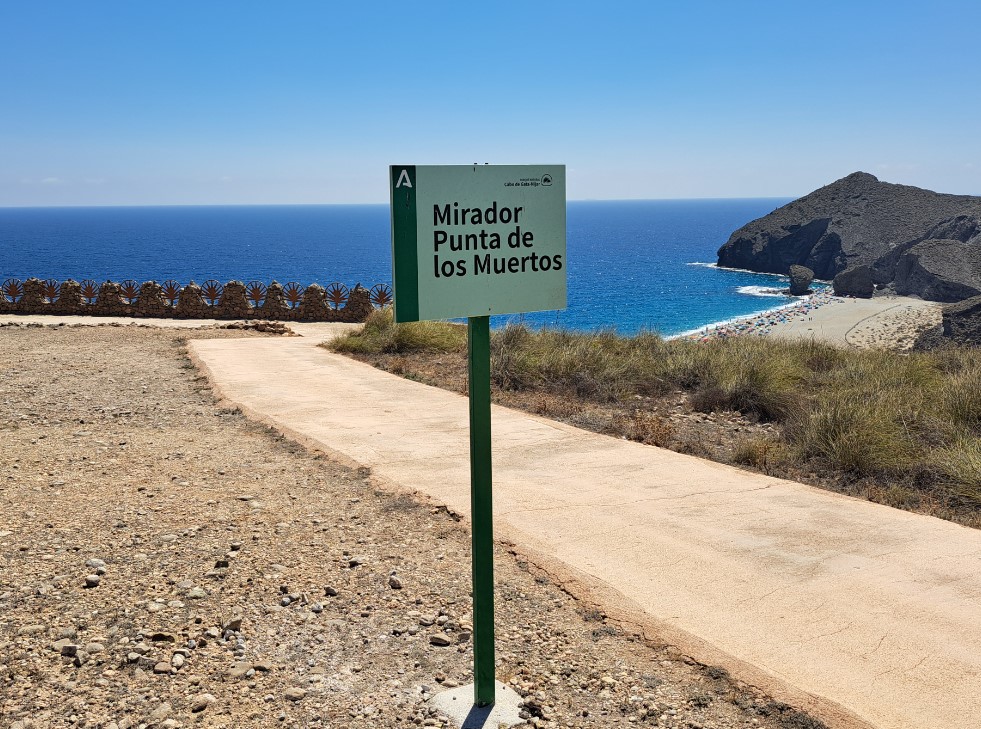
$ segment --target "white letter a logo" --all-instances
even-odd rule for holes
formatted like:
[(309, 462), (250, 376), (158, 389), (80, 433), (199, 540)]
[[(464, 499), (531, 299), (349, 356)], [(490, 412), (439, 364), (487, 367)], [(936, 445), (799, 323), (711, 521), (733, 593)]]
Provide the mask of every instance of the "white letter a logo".
[(395, 187), (397, 189), (403, 186), (403, 185), (410, 188), (413, 187), (410, 180), (406, 169), (403, 169), (399, 176)]

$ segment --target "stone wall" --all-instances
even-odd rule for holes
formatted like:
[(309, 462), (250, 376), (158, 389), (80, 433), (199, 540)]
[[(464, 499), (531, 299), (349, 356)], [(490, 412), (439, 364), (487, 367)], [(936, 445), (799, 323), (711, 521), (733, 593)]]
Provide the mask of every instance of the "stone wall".
[(267, 286), (261, 282), (231, 281), (223, 285), (213, 279), (200, 285), (192, 281), (184, 286), (172, 280), (159, 284), (153, 280), (138, 285), (135, 281), (111, 282), (42, 280), (31, 278), (24, 281), (8, 278), (0, 287), (0, 314), (38, 314), (116, 316), (152, 318), (262, 319), (290, 321), (363, 322), (374, 308), (379, 308), (392, 303), (392, 290), (387, 284), (379, 284), (368, 290), (357, 284), (352, 290), (340, 283), (331, 283), (325, 288), (315, 284), (305, 287), (293, 282), (282, 285), (274, 281)]

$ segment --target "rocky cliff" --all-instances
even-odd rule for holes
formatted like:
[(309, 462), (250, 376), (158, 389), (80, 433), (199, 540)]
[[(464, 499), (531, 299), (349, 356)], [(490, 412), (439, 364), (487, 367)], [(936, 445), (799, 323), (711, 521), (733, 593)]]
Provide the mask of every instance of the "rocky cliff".
[[(957, 301), (981, 294), (981, 197), (938, 193), (914, 187), (881, 182), (871, 174), (856, 172), (790, 203), (734, 232), (718, 252), (718, 265), (764, 272), (787, 274), (791, 265), (802, 265), (813, 270), (818, 279), (831, 280), (843, 272), (866, 267), (875, 285), (894, 284), (896, 292), (938, 301)], [(868, 278), (864, 270), (861, 276), (842, 276), (840, 294), (870, 295), (867, 286), (851, 291), (848, 281)]]

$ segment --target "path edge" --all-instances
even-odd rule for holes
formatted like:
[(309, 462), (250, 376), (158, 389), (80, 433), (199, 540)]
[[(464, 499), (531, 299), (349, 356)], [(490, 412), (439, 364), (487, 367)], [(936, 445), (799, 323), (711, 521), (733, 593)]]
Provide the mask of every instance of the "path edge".
[[(877, 729), (877, 727), (829, 697), (804, 691), (785, 680), (752, 664), (736, 658), (703, 639), (655, 617), (607, 583), (548, 554), (532, 536), (518, 529), (497, 523), (495, 527), (495, 543), (514, 557), (525, 561), (542, 571), (561, 589), (582, 605), (601, 609), (630, 636), (654, 648), (669, 648), (681, 660), (703, 666), (716, 666), (726, 670), (734, 684), (762, 692), (827, 724), (830, 729)], [(410, 495), (469, 524), (469, 517), (454, 510), (436, 498), (391, 479), (372, 473), (370, 464), (363, 463), (321, 441), (294, 430), (276, 418), (257, 411), (228, 395), (205, 360), (196, 351), (195, 340), (189, 340), (183, 345), (188, 358), (208, 383), (219, 406), (238, 409), (247, 419), (269, 428), (313, 452), (324, 454), (333, 461), (354, 470), (367, 469), (372, 485), (389, 493)]]

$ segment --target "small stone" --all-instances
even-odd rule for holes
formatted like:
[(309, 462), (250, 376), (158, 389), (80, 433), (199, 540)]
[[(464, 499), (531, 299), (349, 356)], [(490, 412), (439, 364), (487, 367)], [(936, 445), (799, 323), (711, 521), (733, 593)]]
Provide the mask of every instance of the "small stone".
[(239, 616), (235, 616), (223, 623), (222, 631), (232, 631), (237, 632), (241, 630), (243, 618)]
[(160, 722), (167, 718), (172, 712), (172, 707), (169, 703), (165, 702), (154, 709), (150, 716), (153, 721)]
[(96, 642), (89, 642), (85, 647), (85, 651), (90, 654), (94, 654), (104, 652), (105, 648), (103, 644)]
[(191, 707), (192, 713), (198, 713), (203, 711), (209, 707), (209, 706), (217, 701), (216, 697), (209, 693), (199, 694), (192, 702)]
[(259, 661), (254, 664), (253, 668), (257, 671), (264, 672), (268, 672), (272, 670), (272, 664), (267, 661)]
[(331, 586), (325, 586), (324, 589), (325, 595), (329, 597), (334, 597), (339, 594), (337, 589)]
[(209, 595), (206, 590), (200, 587), (192, 587), (187, 593), (187, 599), (201, 599), (205, 598)]
[(87, 652), (83, 650), (77, 650), (73, 660), (73, 666), (80, 667), (88, 661), (89, 657)]
[(84, 588), (94, 588), (99, 586), (101, 582), (101, 577), (97, 574), (90, 574), (85, 577)]
[(172, 672), (172, 667), (170, 663), (161, 661), (155, 664), (153, 670), (154, 674), (168, 674)]
[(159, 642), (176, 643), (176, 638), (173, 634), (169, 633), (161, 632), (156, 632), (150, 635), (150, 640), (154, 642)]
[(65, 656), (73, 656), (77, 650), (77, 647), (71, 638), (61, 638), (50, 645), (51, 650)]
[(250, 663), (240, 662), (235, 664), (228, 670), (227, 674), (230, 678), (237, 679), (241, 678), (247, 675), (249, 671), (253, 671), (253, 667)]
[(17, 633), (20, 636), (27, 636), (41, 633), (45, 632), (46, 629), (44, 625), (34, 624), (36, 625), (31, 625), (25, 626), (19, 629)]
[(181, 669), (184, 665), (185, 661), (185, 657), (179, 653), (175, 653), (171, 659), (171, 665), (177, 670)]
[(284, 693), (284, 697), (288, 700), (296, 702), (302, 700), (307, 694), (306, 690), (294, 687), (287, 689)]
[(367, 558), (363, 556), (355, 556), (348, 559), (348, 566), (353, 569), (366, 563), (367, 562)]
[(106, 571), (106, 564), (102, 559), (92, 558), (85, 562), (85, 566), (93, 571), (96, 575), (104, 575)]
[(431, 645), (441, 647), (451, 646), (452, 642), (448, 637), (442, 634), (437, 634), (430, 637), (429, 641)]
[(403, 589), (403, 584), (394, 572), (389, 578), (389, 584), (390, 588), (395, 590), (399, 590)]
[(310, 609), (312, 613), (318, 614), (323, 611), (323, 605), (318, 602), (311, 604)]

